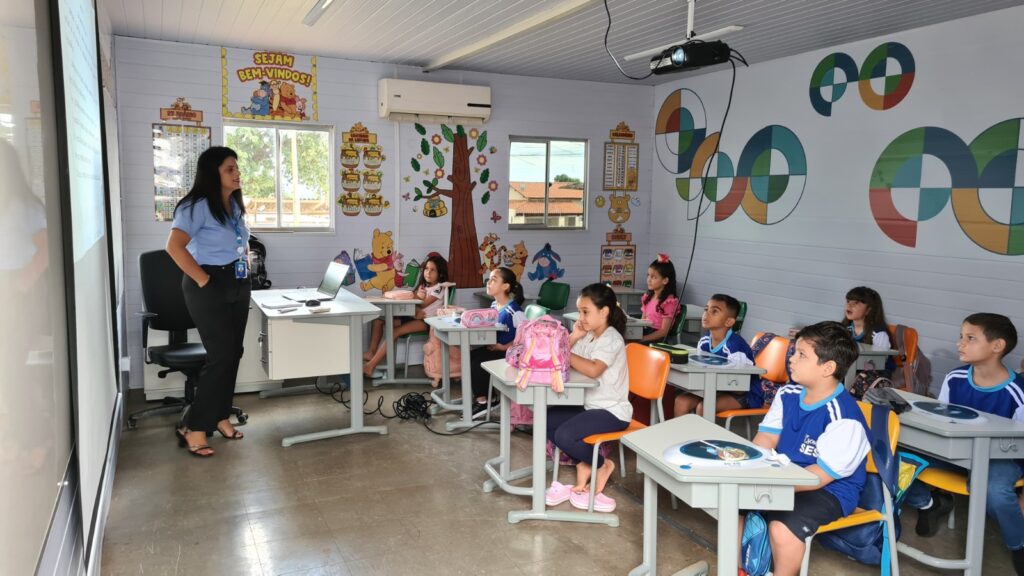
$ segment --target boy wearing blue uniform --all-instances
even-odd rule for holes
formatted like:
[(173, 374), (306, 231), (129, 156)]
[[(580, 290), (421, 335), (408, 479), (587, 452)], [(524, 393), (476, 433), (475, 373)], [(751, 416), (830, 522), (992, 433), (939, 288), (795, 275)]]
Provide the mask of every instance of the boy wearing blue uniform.
[[(721, 294), (714, 294), (707, 302), (701, 319), (702, 327), (706, 332), (700, 339), (697, 346), (701, 353), (725, 357), (735, 366), (754, 365), (754, 353), (744, 338), (732, 330), (740, 310), (740, 302), (732, 296)], [(750, 391), (737, 394), (725, 393), (717, 395), (717, 410), (729, 410), (745, 408), (760, 408), (763, 404), (763, 399), (760, 395), (760, 386), (755, 386), (756, 381), (752, 376)], [(683, 393), (676, 397), (674, 405), (674, 416), (678, 417), (695, 411), (702, 415), (703, 411), (702, 398), (693, 394)]]
[(756, 445), (785, 454), (792, 462), (819, 476), (818, 486), (797, 486), (793, 510), (763, 513), (767, 523), (775, 575), (799, 574), (805, 546), (804, 539), (817, 531), (819, 527), (848, 515), (855, 510), (866, 478), (865, 458), (869, 451), (867, 426), (857, 402), (845, 389), (842, 378), (857, 358), (858, 348), (848, 330), (838, 322), (822, 322), (802, 329), (796, 336), (796, 351), (789, 363), (793, 383), (780, 388), (753, 441)]
[[(962, 324), (957, 347), (960, 361), (967, 363), (951, 371), (945, 378), (938, 398), (940, 402), (966, 406), (987, 413), (1024, 422), (1024, 375), (1016, 374), (1003, 364), (1003, 358), (1016, 347), (1018, 337), (1015, 327), (1006, 316), (989, 313), (977, 313), (967, 317)], [(989, 465), (988, 492), (986, 504), (988, 515), (995, 519), (1000, 528), (1004, 543), (1012, 553), (1015, 570), (1018, 575), (1024, 575), (1024, 506), (1015, 492), (1014, 485), (1022, 476), (1021, 460), (990, 460)], [(920, 509), (916, 528), (919, 535), (930, 536), (936, 533), (942, 516), (949, 513), (952, 508), (952, 497), (936, 490), (930, 494), (926, 484), (917, 482), (907, 491), (907, 505)], [(932, 465), (953, 467), (941, 462), (933, 462)]]

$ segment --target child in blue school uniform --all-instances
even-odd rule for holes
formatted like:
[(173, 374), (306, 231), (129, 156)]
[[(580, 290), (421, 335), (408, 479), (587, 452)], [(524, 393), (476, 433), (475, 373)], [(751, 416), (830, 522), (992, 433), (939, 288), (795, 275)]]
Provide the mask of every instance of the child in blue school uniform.
[(865, 458), (869, 451), (866, 422), (856, 401), (843, 386), (843, 377), (858, 355), (858, 348), (848, 330), (838, 322), (822, 322), (802, 329), (796, 336), (796, 350), (789, 364), (793, 383), (780, 388), (753, 441), (756, 445), (782, 453), (795, 463), (819, 477), (817, 486), (797, 486), (793, 511), (772, 511), (763, 513), (768, 529), (775, 574), (781, 576), (799, 574), (807, 536), (815, 533), (819, 527), (848, 515), (855, 510), (866, 479)]
[(505, 267), (499, 267), (490, 272), (486, 285), (487, 294), (494, 298), (492, 307), (498, 309), (498, 323), (504, 325), (507, 330), (497, 332), (497, 344), (475, 348), (471, 352), (471, 384), (475, 400), (472, 413), (479, 412), (487, 407), (487, 397), (490, 375), (482, 368), (481, 363), (492, 360), (505, 358), (506, 351), (515, 339), (516, 328), (526, 319), (521, 306), (524, 300), (523, 286), (517, 281), (514, 271)]
[[(702, 353), (725, 357), (735, 366), (754, 365), (754, 354), (745, 339), (732, 329), (735, 324), (740, 308), (740, 302), (733, 297), (725, 294), (714, 294), (708, 301), (704, 310), (701, 321), (703, 329), (707, 331), (700, 339), (697, 347)], [(718, 410), (728, 410), (746, 408), (760, 408), (763, 403), (759, 381), (752, 378), (750, 391), (737, 394), (725, 393), (717, 395), (716, 404)], [(683, 393), (676, 397), (674, 405), (674, 416), (678, 417), (695, 411), (702, 415), (702, 398), (691, 393)]]
[[(1018, 338), (1016, 328), (1006, 316), (990, 313), (977, 313), (969, 316), (962, 322), (957, 348), (960, 361), (966, 363), (946, 374), (939, 396), (940, 402), (966, 406), (987, 413), (1024, 422), (1024, 375), (1016, 373), (1003, 364), (1003, 358), (1016, 347)], [(1016, 573), (1024, 576), (1024, 503), (1015, 492), (1014, 484), (1022, 477), (1022, 460), (990, 460), (989, 467), (988, 494), (986, 504), (987, 514), (995, 519), (1000, 528), (1004, 543), (1011, 552)], [(906, 504), (920, 510), (916, 530), (920, 536), (933, 536), (938, 530), (941, 518), (953, 509), (952, 496), (939, 491), (929, 492), (927, 485), (916, 481), (907, 492)], [(945, 463), (933, 461), (932, 465), (953, 467)]]

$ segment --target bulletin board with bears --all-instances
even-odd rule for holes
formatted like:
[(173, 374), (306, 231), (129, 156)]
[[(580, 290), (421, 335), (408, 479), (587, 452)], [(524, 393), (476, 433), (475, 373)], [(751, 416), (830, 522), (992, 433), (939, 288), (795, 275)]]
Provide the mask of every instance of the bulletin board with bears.
[[(632, 234), (626, 231), (623, 226), (631, 216), (630, 203), (638, 205), (638, 176), (639, 146), (635, 141), (635, 134), (625, 122), (619, 122), (609, 133), (610, 140), (605, 142), (604, 155), (604, 171), (603, 188), (607, 192), (608, 218), (615, 226), (612, 232), (606, 233), (606, 244), (601, 246), (599, 281), (612, 286), (633, 287), (635, 280), (636, 248), (632, 241)], [(598, 197), (597, 204), (600, 209), (605, 206), (605, 197)], [(635, 192), (630, 195), (627, 191)]]

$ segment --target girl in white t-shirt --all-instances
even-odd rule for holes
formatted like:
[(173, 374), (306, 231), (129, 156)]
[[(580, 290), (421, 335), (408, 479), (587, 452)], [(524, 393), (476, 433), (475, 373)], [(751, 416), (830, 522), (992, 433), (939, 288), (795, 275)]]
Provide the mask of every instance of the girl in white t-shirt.
[[(437, 315), (436, 311), (442, 304), (443, 289), (441, 283), (448, 281), (448, 272), (447, 263), (443, 257), (435, 254), (428, 257), (424, 263), (418, 284), (414, 290), (416, 299), (421, 300), (414, 318), (395, 319), (393, 334), (395, 342), (402, 336), (417, 332), (426, 332), (430, 329), (423, 319)], [(364, 355), (365, 364), (363, 370), (365, 376), (371, 377), (377, 365), (385, 358), (386, 350), (383, 341), (384, 320), (378, 318), (373, 321), (371, 328), (371, 337), (368, 350)]]
[[(618, 307), (615, 294), (607, 285), (596, 283), (583, 288), (577, 300), (579, 317), (570, 336), (571, 355), (570, 364), (573, 369), (584, 375), (598, 380), (598, 386), (586, 390), (583, 406), (559, 406), (548, 408), (547, 435), (559, 449), (578, 462), (575, 486), (563, 485), (555, 479), (546, 494), (547, 505), (556, 505), (568, 500), (575, 508), (588, 509), (589, 483), (594, 447), (582, 440), (590, 435), (624, 430), (631, 423), (632, 407), (628, 399), (629, 380), (623, 335), (626, 321), (625, 313)], [(598, 454), (597, 464), (595, 510), (603, 512), (612, 512), (617, 504), (613, 499), (603, 494), (603, 490), (614, 469), (614, 463)]]

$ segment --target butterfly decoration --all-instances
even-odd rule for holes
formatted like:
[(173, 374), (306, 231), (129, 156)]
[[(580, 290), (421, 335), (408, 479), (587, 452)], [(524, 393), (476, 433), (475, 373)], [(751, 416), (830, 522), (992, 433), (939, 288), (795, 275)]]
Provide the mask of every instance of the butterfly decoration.
[(411, 199), (411, 194), (407, 192), (408, 193), (403, 194), (402, 197), (403, 199), (407, 201)]
[(502, 216), (497, 213), (497, 212), (492, 210), (492, 214), (490, 217), (492, 223), (496, 223), (502, 219)]

